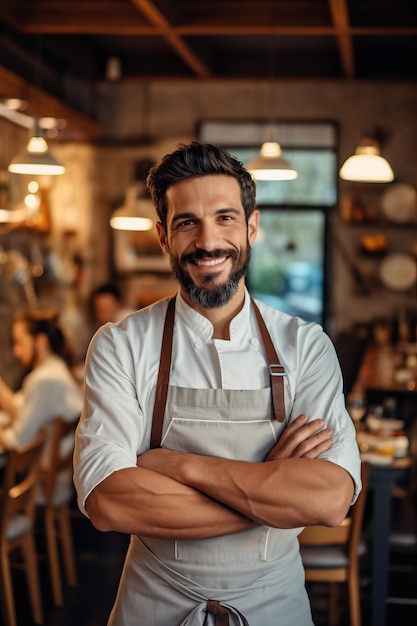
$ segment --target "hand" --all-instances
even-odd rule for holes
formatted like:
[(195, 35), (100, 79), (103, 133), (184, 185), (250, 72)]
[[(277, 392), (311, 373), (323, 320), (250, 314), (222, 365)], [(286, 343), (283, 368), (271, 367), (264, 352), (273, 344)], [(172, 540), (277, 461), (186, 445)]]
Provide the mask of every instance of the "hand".
[(308, 458), (315, 459), (323, 452), (330, 448), (332, 443), (330, 438), (333, 431), (329, 428), (323, 429), (324, 424), (324, 420), (318, 419), (307, 422), (307, 416), (303, 414), (295, 419), (283, 432), (278, 441), (270, 451), (265, 460), (269, 461), (292, 458)]

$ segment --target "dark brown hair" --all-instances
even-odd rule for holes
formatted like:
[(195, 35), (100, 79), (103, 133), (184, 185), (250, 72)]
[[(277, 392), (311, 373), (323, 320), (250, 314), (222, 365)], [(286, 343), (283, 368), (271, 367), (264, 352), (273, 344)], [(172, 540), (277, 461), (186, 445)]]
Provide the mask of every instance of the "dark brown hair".
[(167, 221), (167, 203), (166, 192), (170, 186), (184, 179), (212, 174), (226, 174), (236, 179), (240, 186), (242, 202), (247, 222), (255, 207), (256, 187), (255, 182), (250, 173), (246, 170), (241, 162), (224, 149), (213, 145), (194, 141), (187, 145), (183, 144), (174, 152), (166, 155), (151, 168), (147, 177), (147, 186), (149, 190), (161, 223), (166, 231)]
[(61, 357), (70, 365), (73, 359), (66, 342), (65, 336), (59, 325), (58, 318), (58, 312), (54, 309), (29, 309), (16, 312), (14, 318), (14, 322), (24, 322), (30, 334), (34, 337), (40, 334), (44, 334), (47, 336), (50, 348), (53, 353)]

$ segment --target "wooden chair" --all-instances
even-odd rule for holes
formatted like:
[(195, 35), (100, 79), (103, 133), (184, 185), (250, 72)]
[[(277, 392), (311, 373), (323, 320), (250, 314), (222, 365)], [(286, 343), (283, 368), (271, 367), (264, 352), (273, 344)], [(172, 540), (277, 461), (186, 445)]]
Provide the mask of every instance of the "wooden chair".
[(71, 445), (67, 445), (63, 448), (62, 442), (68, 443), (67, 438), (74, 435), (78, 420), (67, 422), (62, 418), (56, 418), (53, 424), (51, 444), (46, 465), (42, 465), (41, 472), (41, 489), (38, 494), (36, 505), (42, 519), (45, 534), (54, 605), (63, 606), (63, 590), (59, 554), (59, 541), (61, 545), (65, 573), (68, 584), (72, 586), (77, 586), (77, 580), (70, 514), (70, 505), (74, 492), (72, 479), (73, 463), (73, 437)]
[(305, 528), (299, 536), (300, 550), (305, 570), (305, 577), (307, 582), (324, 582), (329, 583), (329, 626), (335, 626), (339, 623), (338, 616), (339, 609), (338, 594), (340, 583), (347, 583), (351, 626), (361, 626), (361, 617), (359, 583), (359, 557), (366, 550), (361, 541), (363, 520), (369, 477), (369, 464), (362, 464), (362, 478), (363, 488), (356, 502), (351, 508), (348, 516), (336, 527), (311, 526)]
[(16, 626), (16, 617), (11, 570), (12, 556), (16, 552), (20, 552), (27, 577), (33, 620), (37, 624), (43, 624), (43, 612), (34, 532), (35, 526), (35, 497), (38, 484), (41, 458), (46, 435), (45, 430), (31, 443), (22, 449), (9, 451), (0, 497), (0, 556), (1, 562), (0, 569), (1, 573), (0, 578), (1, 602), (3, 610), (5, 625), (10, 626)]

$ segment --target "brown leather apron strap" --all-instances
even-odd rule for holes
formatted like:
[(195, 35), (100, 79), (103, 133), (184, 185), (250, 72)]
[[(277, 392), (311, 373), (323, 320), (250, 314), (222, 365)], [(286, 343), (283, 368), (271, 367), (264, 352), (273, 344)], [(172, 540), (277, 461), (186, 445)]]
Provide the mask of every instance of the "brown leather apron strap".
[[(163, 425), (169, 382), (172, 352), (172, 347), (176, 297), (174, 296), (168, 303), (162, 340), (160, 363), (157, 382), (152, 424), (150, 447), (155, 448), (159, 447), (161, 442)], [(279, 422), (283, 422), (285, 418), (284, 385), (283, 380), (285, 372), (280, 362), (268, 330), (256, 304), (251, 298), (267, 357), (271, 383), (271, 391), (274, 416)]]
[(167, 394), (168, 390), (172, 351), (173, 332), (175, 312), (175, 295), (168, 303), (162, 340), (160, 363), (157, 382), (154, 408), (152, 422), (152, 427), (150, 445), (151, 448), (156, 448), (160, 446), (161, 441)]
[(274, 415), (278, 422), (283, 422), (285, 418), (284, 381), (285, 371), (283, 366), (281, 365), (273, 343), (263, 318), (257, 306), (252, 298), (251, 298), (263, 342), (267, 357), (271, 383), (271, 387)]
[(217, 601), (215, 600), (207, 600), (207, 612), (215, 616), (215, 626), (229, 626), (229, 619), (228, 610)]

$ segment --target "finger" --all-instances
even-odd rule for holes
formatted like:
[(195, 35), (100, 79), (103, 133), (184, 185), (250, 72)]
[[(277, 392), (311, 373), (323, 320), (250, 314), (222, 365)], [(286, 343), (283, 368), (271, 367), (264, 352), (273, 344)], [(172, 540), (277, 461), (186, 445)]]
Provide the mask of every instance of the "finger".
[(322, 444), (329, 442), (330, 438), (333, 433), (332, 429), (327, 428), (300, 443), (294, 453), (294, 456), (301, 457), (308, 455), (310, 452)]
[(302, 458), (307, 458), (314, 459), (318, 458), (319, 455), (326, 451), (330, 448), (332, 444), (332, 440), (330, 439), (326, 439), (326, 440), (322, 442), (304, 454), (303, 453)]
[(314, 420), (306, 423), (297, 418), (294, 423), (288, 426), (286, 430), (281, 435), (277, 445), (278, 448), (293, 451), (304, 441), (322, 430), (324, 425), (324, 420), (320, 419)]

